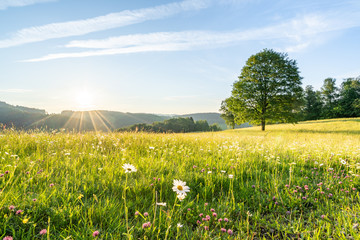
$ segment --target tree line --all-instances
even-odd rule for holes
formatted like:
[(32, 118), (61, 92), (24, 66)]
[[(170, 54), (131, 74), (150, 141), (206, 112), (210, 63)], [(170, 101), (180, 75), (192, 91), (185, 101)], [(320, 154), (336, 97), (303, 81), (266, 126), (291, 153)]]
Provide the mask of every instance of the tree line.
[(301, 116), (302, 120), (313, 120), (333, 118), (341, 118), (360, 117), (360, 76), (356, 78), (348, 78), (343, 81), (339, 87), (336, 86), (336, 78), (326, 78), (320, 90), (315, 90), (311, 85), (305, 86), (304, 97), (304, 105), (302, 109)]
[(209, 125), (206, 120), (202, 120), (194, 121), (192, 117), (188, 117), (184, 118), (178, 117), (180, 118), (174, 118), (170, 119), (160, 122), (155, 122), (151, 124), (135, 124), (128, 127), (117, 129), (121, 132), (127, 131), (136, 132), (140, 131), (143, 132), (166, 133), (181, 133), (194, 132), (217, 131), (223, 130), (216, 124)]

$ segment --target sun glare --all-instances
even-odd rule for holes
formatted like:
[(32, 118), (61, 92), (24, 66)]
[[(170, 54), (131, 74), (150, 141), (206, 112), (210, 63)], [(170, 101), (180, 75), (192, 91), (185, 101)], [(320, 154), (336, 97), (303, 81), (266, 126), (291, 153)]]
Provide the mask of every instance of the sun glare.
[(91, 107), (93, 102), (93, 95), (86, 91), (82, 91), (78, 93), (76, 97), (76, 101), (78, 105), (79, 108), (84, 109)]

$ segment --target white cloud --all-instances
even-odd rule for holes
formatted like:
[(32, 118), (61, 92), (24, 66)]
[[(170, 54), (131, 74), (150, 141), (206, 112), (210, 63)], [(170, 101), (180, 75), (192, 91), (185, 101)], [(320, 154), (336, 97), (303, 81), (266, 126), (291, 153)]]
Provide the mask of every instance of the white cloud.
[(0, 89), (0, 92), (5, 93), (21, 93), (30, 92), (33, 90), (25, 89)]
[(50, 2), (55, 1), (57, 0), (0, 0), (0, 10), (3, 10), (8, 8), (9, 7), (19, 7), (36, 4), (37, 3)]
[(27, 60), (24, 61), (33, 62), (64, 58), (73, 58), (122, 54), (145, 52), (166, 51), (176, 51), (211, 48), (222, 47), (231, 44), (238, 44), (244, 41), (278, 40), (286, 45), (292, 44), (285, 49), (287, 51), (300, 51), (308, 47), (325, 33), (349, 28), (360, 25), (360, 22), (348, 21), (344, 22), (338, 19), (334, 19), (328, 16), (322, 15), (304, 15), (276, 25), (267, 27), (242, 31), (219, 32), (199, 31), (165, 32), (142, 34), (128, 35), (97, 40), (72, 41), (66, 45), (66, 47), (95, 49), (89, 51), (66, 53), (50, 54), (44, 57)]
[(209, 4), (209, 0), (184, 0), (186, 1), (172, 3), (149, 8), (145, 8), (136, 10), (128, 10), (112, 13), (102, 16), (81, 20), (65, 22), (55, 23), (27, 28), (18, 31), (13, 34), (11, 38), (0, 40), (0, 48), (4, 48), (29, 43), (42, 41), (50, 39), (67, 37), (72, 36), (77, 36), (87, 34), (93, 32), (105, 30), (143, 22), (149, 20), (160, 19), (185, 11), (196, 10), (206, 8)]

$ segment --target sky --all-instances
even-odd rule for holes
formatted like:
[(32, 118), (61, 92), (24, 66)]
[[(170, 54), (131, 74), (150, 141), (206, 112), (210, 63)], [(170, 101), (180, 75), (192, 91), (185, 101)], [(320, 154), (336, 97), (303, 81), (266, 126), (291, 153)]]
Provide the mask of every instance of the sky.
[(138, 0), (130, 1), (106, 0), (0, 0), (0, 100), (11, 104), (45, 109), (49, 113), (58, 113), (64, 110), (111, 110), (125, 112), (138, 112), (162, 114), (181, 114), (201, 112), (218, 112), (222, 100), (230, 96), (233, 83), (237, 80), (247, 59), (265, 48), (287, 53), (289, 58), (296, 60), (304, 86), (311, 85), (316, 89), (320, 89), (326, 77), (336, 78), (339, 87), (344, 78), (360, 76), (360, 1), (356, 0), (174, 0)]

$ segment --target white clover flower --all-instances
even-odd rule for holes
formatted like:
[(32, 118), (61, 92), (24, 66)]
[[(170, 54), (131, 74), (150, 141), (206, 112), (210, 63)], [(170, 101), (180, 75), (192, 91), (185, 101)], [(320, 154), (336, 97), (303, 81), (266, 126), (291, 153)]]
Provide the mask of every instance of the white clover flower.
[(190, 192), (190, 189), (187, 185), (186, 187), (186, 182), (184, 182), (180, 180), (175, 180), (174, 179), (173, 184), (172, 190), (178, 194), (179, 195), (186, 195), (187, 192)]
[(182, 228), (184, 226), (180, 223), (178, 223), (177, 226), (178, 228)]
[(210, 174), (213, 172), (211, 171), (206, 172), (209, 174)]
[(226, 173), (226, 171), (225, 170), (221, 170), (221, 173)]
[(235, 176), (231, 174), (227, 176), (230, 178), (231, 179)]
[(133, 165), (129, 164), (125, 164), (121, 167), (125, 170), (125, 174), (126, 173), (136, 172), (137, 170)]

